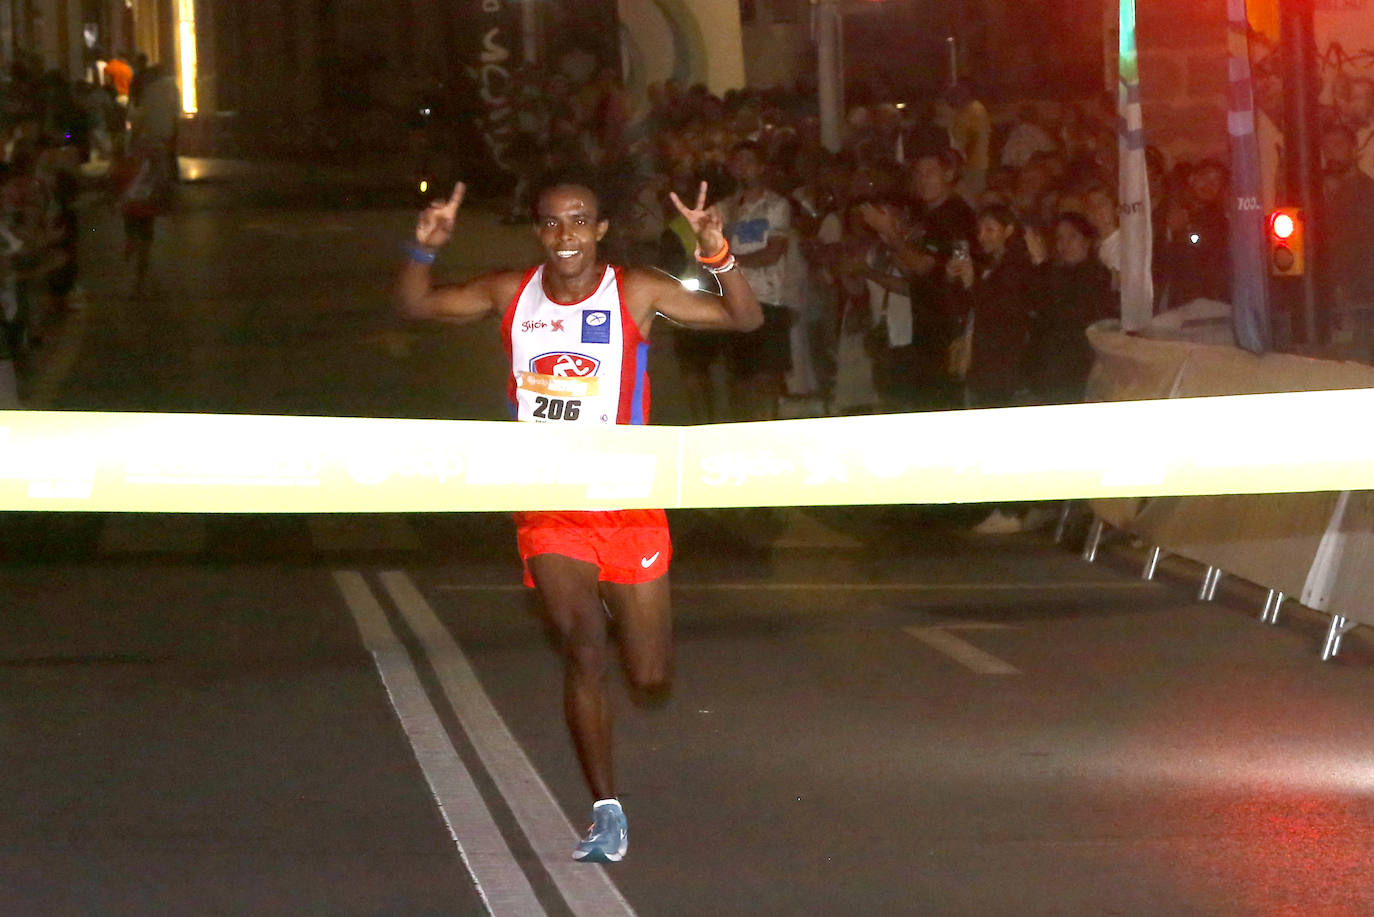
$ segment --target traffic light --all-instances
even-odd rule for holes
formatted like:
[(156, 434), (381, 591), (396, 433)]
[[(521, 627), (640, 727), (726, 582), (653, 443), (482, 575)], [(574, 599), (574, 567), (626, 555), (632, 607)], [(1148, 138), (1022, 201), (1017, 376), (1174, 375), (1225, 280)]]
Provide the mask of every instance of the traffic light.
[(1274, 276), (1299, 276), (1305, 274), (1305, 260), (1304, 249), (1305, 235), (1302, 214), (1298, 208), (1284, 207), (1273, 210), (1268, 221), (1268, 241), (1271, 271)]

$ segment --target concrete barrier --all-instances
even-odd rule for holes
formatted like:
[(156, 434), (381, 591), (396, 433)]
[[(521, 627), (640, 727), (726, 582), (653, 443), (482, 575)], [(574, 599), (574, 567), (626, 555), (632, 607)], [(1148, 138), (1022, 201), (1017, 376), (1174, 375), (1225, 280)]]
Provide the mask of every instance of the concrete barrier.
[[(1091, 506), (1100, 519), (1168, 552), (1298, 599), (1305, 605), (1333, 615), (1333, 634), (1328, 637), (1327, 656), (1339, 646), (1339, 628), (1354, 622), (1374, 625), (1374, 494), (1365, 491), (1260, 495), (1160, 497), (1143, 500), (1092, 500)], [(1312, 359), (1284, 354), (1253, 355), (1237, 348), (1181, 341), (1154, 340), (1125, 335), (1107, 322), (1088, 330), (1097, 358), (1089, 386), (1088, 400), (1122, 400), (1374, 388), (1374, 368), (1365, 365)], [(1315, 421), (1310, 429), (1254, 429), (1253, 447), (1260, 456), (1294, 436), (1320, 441), (1326, 431)], [(1351, 417), (1351, 424), (1367, 424), (1367, 418)]]

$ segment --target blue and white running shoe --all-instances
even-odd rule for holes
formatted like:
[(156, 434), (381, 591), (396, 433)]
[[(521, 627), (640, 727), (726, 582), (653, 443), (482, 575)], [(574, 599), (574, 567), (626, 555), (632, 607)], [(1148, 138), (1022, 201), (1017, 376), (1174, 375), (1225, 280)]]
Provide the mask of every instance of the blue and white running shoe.
[(586, 835), (573, 852), (573, 859), (584, 862), (619, 862), (624, 856), (628, 847), (628, 830), (626, 817), (620, 804), (615, 800), (602, 800), (595, 803), (593, 811), (593, 822)]

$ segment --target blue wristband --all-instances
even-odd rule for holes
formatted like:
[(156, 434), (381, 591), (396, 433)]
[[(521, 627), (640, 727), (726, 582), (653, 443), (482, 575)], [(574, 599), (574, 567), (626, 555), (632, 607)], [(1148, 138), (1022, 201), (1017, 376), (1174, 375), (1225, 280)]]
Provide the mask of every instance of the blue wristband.
[(423, 264), (433, 264), (437, 258), (437, 252), (425, 249), (413, 241), (406, 246), (406, 251), (409, 259), (415, 262)]

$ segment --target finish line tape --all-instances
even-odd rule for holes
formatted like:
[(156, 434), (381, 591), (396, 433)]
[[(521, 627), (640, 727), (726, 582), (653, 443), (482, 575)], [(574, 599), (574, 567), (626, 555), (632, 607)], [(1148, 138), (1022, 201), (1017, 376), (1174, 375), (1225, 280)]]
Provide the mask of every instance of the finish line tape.
[(337, 513), (491, 511), (649, 507), (677, 508), (944, 503), (1374, 489), (1374, 389), (1364, 389), (848, 417), (682, 427), (274, 416), (0, 411), (0, 511), (79, 511), (185, 513)]

